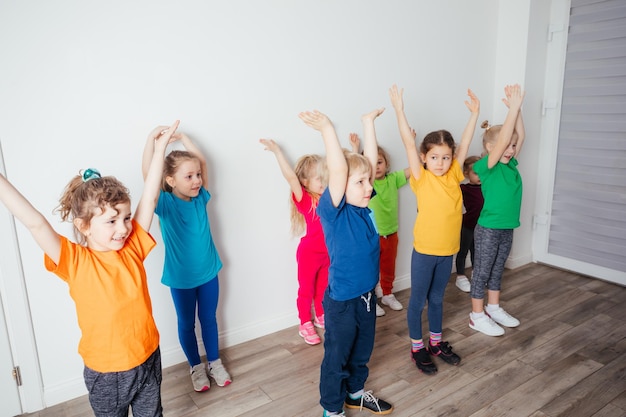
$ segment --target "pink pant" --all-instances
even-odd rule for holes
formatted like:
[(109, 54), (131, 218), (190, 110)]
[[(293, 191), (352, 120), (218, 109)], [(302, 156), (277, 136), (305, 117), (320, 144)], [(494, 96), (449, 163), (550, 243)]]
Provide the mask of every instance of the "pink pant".
[(388, 295), (392, 293), (393, 284), (395, 277), (395, 271), (398, 243), (398, 237), (397, 232), (383, 237), (381, 235), (379, 239), (380, 243), (380, 284), (383, 295)]
[(297, 255), (299, 290), (298, 288), (297, 304), (298, 314), (301, 325), (312, 320), (311, 309), (312, 304), (315, 316), (320, 316), (324, 314), (322, 303), (323, 297), (328, 284), (328, 276), (329, 258), (327, 253), (313, 252), (298, 248)]

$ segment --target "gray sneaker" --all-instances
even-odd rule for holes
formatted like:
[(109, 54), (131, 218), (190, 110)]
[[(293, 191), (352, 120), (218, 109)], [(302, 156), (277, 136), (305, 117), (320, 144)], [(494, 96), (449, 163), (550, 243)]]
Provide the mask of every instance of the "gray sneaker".
[(209, 376), (214, 379), (218, 386), (223, 387), (229, 385), (232, 381), (230, 374), (226, 370), (223, 365), (221, 359), (218, 359), (209, 363)]
[(191, 372), (191, 378), (194, 390), (197, 392), (203, 392), (209, 390), (210, 386), (210, 382), (207, 375), (205, 364), (201, 363), (192, 367)]

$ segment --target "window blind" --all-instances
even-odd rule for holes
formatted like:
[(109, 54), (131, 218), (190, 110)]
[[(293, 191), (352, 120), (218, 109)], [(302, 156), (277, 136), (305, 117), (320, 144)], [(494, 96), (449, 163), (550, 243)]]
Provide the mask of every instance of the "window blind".
[(572, 0), (570, 14), (555, 177), (548, 247), (550, 253), (619, 271), (626, 272), (626, 3), (622, 0)]

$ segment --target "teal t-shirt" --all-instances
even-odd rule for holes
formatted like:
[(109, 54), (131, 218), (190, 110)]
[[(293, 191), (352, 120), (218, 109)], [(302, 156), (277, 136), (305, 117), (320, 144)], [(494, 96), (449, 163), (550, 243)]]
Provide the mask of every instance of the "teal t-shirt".
[(474, 164), (473, 169), (479, 177), (481, 181), (481, 187), (484, 199), (484, 204), (478, 220), (479, 225), (487, 228), (496, 229), (513, 229), (520, 226), (520, 217), (522, 193), (522, 180), (519, 172), (517, 168), (518, 164), (518, 160), (512, 157), (508, 164), (503, 164), (498, 162), (489, 170), (487, 166), (488, 154)]
[(215, 278), (222, 266), (221, 261), (212, 238), (207, 210), (206, 206), (211, 197), (210, 193), (202, 186), (199, 195), (188, 201), (181, 200), (171, 193), (161, 191), (155, 212), (159, 217), (161, 230), (165, 248), (165, 259), (161, 283), (172, 288), (183, 289), (195, 288)]
[(389, 173), (383, 178), (379, 180), (375, 180), (373, 186), (377, 194), (370, 200), (368, 207), (373, 211), (379, 235), (386, 236), (398, 231), (398, 189), (407, 184), (407, 179), (403, 170)]

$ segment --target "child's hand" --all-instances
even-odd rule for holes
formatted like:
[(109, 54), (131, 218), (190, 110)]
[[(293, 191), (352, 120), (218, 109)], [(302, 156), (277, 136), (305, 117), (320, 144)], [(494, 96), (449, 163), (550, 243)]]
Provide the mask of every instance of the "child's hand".
[(467, 89), (467, 93), (470, 99), (469, 101), (465, 101), (465, 104), (472, 114), (473, 113), (479, 113), (480, 107), (480, 102), (476, 95), (475, 95), (471, 89)]
[(389, 90), (389, 94), (392, 104), (392, 105), (397, 112), (399, 111), (403, 111), (403, 89), (398, 89), (398, 87), (394, 84)]
[(414, 128), (410, 128), (411, 135), (412, 135), (414, 141), (416, 139), (417, 133), (415, 129)]
[(385, 108), (384, 107), (382, 108), (376, 109), (362, 116), (362, 121), (370, 121), (374, 120), (384, 112)]
[(358, 151), (360, 148), (360, 139), (357, 133), (350, 133), (349, 138), (349, 139), (353, 152), (358, 153)]
[(521, 107), (525, 93), (521, 89), (518, 83), (514, 85), (509, 85), (505, 86), (505, 98), (502, 99), (503, 103), (510, 109), (512, 104)]
[(280, 150), (279, 146), (274, 140), (270, 139), (259, 139), (259, 142), (265, 146), (264, 150), (270, 151), (274, 153), (275, 153)]
[(176, 120), (170, 127), (165, 126), (161, 126), (154, 129), (151, 133), (152, 136), (158, 128), (166, 128), (159, 130), (157, 136), (153, 138), (155, 139), (155, 144), (161, 146), (166, 147), (170, 143), (178, 140), (173, 138), (178, 135), (176, 135), (176, 129), (178, 128), (180, 121)]
[(299, 118), (307, 125), (320, 132), (327, 127), (332, 126), (330, 119), (324, 114), (316, 110), (312, 112), (308, 111), (299, 113)]

